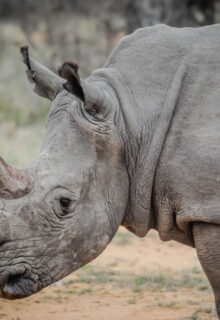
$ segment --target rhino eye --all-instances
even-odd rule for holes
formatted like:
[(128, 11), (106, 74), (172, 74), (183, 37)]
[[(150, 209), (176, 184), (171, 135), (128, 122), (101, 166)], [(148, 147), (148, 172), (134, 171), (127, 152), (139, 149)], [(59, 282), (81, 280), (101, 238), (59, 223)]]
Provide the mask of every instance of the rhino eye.
[(70, 205), (71, 204), (71, 200), (68, 198), (63, 198), (65, 197), (61, 198), (60, 199), (60, 204), (63, 208), (67, 209)]
[(90, 109), (86, 111), (92, 116), (94, 116), (98, 114), (98, 109), (97, 111), (94, 107), (94, 109)]

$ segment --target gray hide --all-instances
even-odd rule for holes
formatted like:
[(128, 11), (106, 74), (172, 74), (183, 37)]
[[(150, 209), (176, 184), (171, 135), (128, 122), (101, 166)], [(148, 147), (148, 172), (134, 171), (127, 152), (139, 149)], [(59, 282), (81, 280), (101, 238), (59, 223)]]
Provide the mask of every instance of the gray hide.
[(139, 236), (144, 236), (152, 226), (156, 228), (163, 240), (173, 239), (189, 245), (195, 246), (192, 238), (191, 221), (201, 221), (211, 223), (220, 223), (219, 207), (220, 203), (220, 128), (219, 124), (220, 118), (220, 64), (219, 49), (220, 51), (219, 25), (194, 29), (190, 28), (180, 29), (159, 25), (154, 27), (139, 29), (133, 34), (122, 39), (112, 54), (103, 71), (109, 77), (120, 102), (129, 140), (126, 144), (128, 159), (131, 186), (129, 200), (129, 209), (122, 223)]
[[(60, 74), (63, 78), (52, 74), (26, 55), (25, 62), (29, 69), (28, 76), (36, 85), (36, 92), (52, 100), (51, 110), (48, 116), (46, 134), (40, 154), (25, 172), (32, 176), (34, 183), (32, 190), (25, 196), (16, 200), (4, 201), (5, 207), (2, 211), (2, 221), (8, 221), (8, 229), (2, 237), (4, 253), (17, 248), (12, 239), (19, 241), (18, 257), (22, 256), (22, 245), (28, 247), (29, 261), (14, 258), (14, 267), (10, 266), (6, 254), (0, 262), (0, 281), (3, 298), (15, 298), (30, 295), (90, 261), (103, 251), (121, 224), (140, 237), (145, 236), (151, 228), (155, 228), (163, 240), (173, 239), (196, 248), (200, 259), (214, 290), (218, 309), (220, 298), (220, 284), (215, 290), (212, 279), (216, 277), (209, 275), (210, 269), (206, 267), (211, 258), (204, 258), (207, 233), (199, 223), (215, 224), (218, 228), (220, 221), (220, 202), (220, 113), (219, 105), (220, 95), (220, 25), (195, 29), (189, 28), (180, 29), (159, 25), (154, 27), (143, 28), (130, 35), (123, 38), (110, 56), (104, 67), (97, 70), (85, 81), (78, 77), (77, 66), (72, 63), (62, 66)], [(73, 204), (68, 213), (61, 208), (60, 203), (65, 204), (69, 197)], [(19, 240), (18, 233), (25, 233), (26, 241)], [(216, 264), (217, 276), (220, 274), (220, 259)], [(11, 221), (11, 215), (16, 218)]]

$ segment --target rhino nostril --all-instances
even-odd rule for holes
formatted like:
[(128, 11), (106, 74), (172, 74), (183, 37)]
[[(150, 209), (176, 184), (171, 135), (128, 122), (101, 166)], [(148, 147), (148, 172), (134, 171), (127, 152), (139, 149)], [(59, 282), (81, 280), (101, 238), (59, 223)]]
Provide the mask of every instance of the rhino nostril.
[(11, 300), (21, 298), (23, 297), (23, 293), (22, 284), (24, 280), (24, 273), (20, 273), (22, 274), (17, 274), (9, 276), (7, 280), (1, 289), (3, 296), (3, 298), (9, 299)]
[(20, 270), (20, 272), (14, 273), (11, 274), (6, 277), (0, 281), (1, 285), (0, 286), (0, 297), (11, 300), (23, 298), (28, 296), (38, 291), (38, 285), (37, 281), (33, 279), (29, 274), (28, 276), (25, 270)]
[(17, 282), (18, 284), (18, 282), (21, 278), (23, 275), (24, 274), (18, 274), (16, 275), (10, 276), (8, 279), (8, 280), (6, 284), (12, 286), (14, 286)]
[(1, 241), (0, 239), (0, 247), (4, 245), (6, 243), (8, 242), (3, 240)]

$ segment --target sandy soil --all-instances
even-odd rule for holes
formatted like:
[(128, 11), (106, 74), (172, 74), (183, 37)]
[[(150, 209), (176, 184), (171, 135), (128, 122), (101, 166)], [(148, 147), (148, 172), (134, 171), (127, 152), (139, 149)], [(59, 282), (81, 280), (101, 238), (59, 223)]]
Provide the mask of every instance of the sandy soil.
[(194, 250), (174, 242), (162, 243), (155, 232), (151, 232), (145, 239), (140, 239), (121, 228), (116, 237), (103, 254), (90, 264), (54, 285), (27, 299), (16, 301), (8, 301), (0, 300), (0, 318), (14, 320), (76, 320), (86, 319), (93, 320), (97, 319), (108, 320), (147, 320), (179, 320), (190, 319), (194, 320), (217, 319), (214, 309), (214, 303), (212, 293), (199, 264)]

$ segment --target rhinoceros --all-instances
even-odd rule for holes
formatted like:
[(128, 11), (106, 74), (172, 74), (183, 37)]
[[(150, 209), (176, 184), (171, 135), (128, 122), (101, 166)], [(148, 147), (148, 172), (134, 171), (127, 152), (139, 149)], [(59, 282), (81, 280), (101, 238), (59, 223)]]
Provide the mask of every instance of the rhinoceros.
[[(202, 266), (211, 284), (215, 297), (217, 313), (220, 319), (220, 90), (220, 25), (197, 28), (174, 28), (162, 25), (140, 29), (121, 39), (103, 67), (96, 70), (86, 79), (79, 78), (77, 63), (69, 61), (60, 66), (58, 76), (30, 57), (26, 46), (21, 49), (27, 69), (28, 79), (35, 84), (35, 92), (52, 101), (47, 120), (45, 137), (39, 154), (35, 160), (18, 175), (22, 177), (21, 193), (15, 192), (17, 196), (1, 200), (3, 204), (0, 214), (0, 285), (1, 297), (11, 299), (27, 297), (65, 276), (89, 262), (101, 253), (112, 239), (121, 224), (141, 238), (152, 228), (157, 230), (161, 239), (167, 241), (172, 239), (195, 248)], [(8, 182), (3, 178), (2, 185)]]

